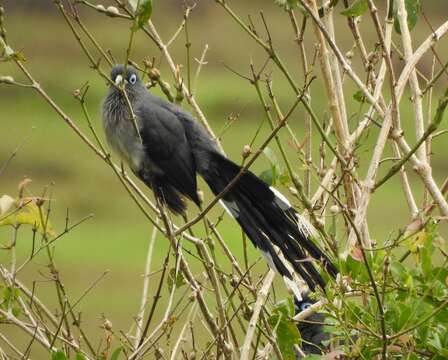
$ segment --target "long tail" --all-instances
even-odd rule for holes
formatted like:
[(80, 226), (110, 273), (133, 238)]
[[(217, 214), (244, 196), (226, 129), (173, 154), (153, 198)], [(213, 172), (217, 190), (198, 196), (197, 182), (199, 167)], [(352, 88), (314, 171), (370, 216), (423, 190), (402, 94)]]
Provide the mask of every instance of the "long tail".
[[(300, 224), (296, 213), (285, 197), (265, 183), (252, 173), (248, 171), (242, 175), (238, 182), (222, 197), (222, 203), (231, 216), (235, 218), (252, 242), (263, 254), (271, 266), (282, 275), (285, 281), (295, 293), (293, 276), (287, 264), (304, 280), (312, 291), (319, 285), (323, 290), (326, 284), (313, 264), (313, 260), (318, 262), (331, 276), (335, 277), (338, 271), (325, 254), (310, 240)], [(208, 170), (203, 176), (215, 195), (221, 192), (240, 171), (241, 167), (217, 153), (212, 153), (210, 159)]]

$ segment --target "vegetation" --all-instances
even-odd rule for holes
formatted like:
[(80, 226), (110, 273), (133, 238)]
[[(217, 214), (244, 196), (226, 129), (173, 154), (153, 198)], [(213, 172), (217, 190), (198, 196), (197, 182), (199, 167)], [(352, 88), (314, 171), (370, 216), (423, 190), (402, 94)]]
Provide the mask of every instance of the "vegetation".
[[(256, 2), (211, 1), (183, 6), (148, 0), (100, 3), (81, 0), (48, 1), (46, 12), (35, 12), (32, 4), (14, 1), (0, 8), (0, 110), (2, 125), (0, 172), (2, 183), (0, 202), (0, 276), (2, 280), (0, 308), (0, 356), (6, 358), (99, 359), (176, 358), (294, 359), (302, 346), (296, 323), (315, 310), (326, 314), (326, 329), (332, 336), (325, 351), (327, 358), (438, 359), (448, 358), (448, 276), (446, 244), (443, 239), (448, 213), (445, 151), (446, 147), (447, 62), (446, 58), (448, 23), (438, 1), (398, 0), (383, 2), (368, 0), (341, 1), (287, 0)], [(326, 291), (313, 294), (316, 304), (306, 312), (295, 314), (289, 294), (237, 228), (216, 205), (208, 213), (190, 207), (187, 223), (166, 213), (108, 150), (100, 130), (98, 108), (106, 89), (110, 67), (115, 61), (132, 63), (142, 71), (150, 89), (188, 108), (211, 133), (215, 134), (230, 157), (247, 165), (269, 183), (281, 189), (317, 228), (316, 240), (331, 255), (341, 271), (337, 282), (329, 279)], [(205, 209), (213, 199), (203, 184)]]

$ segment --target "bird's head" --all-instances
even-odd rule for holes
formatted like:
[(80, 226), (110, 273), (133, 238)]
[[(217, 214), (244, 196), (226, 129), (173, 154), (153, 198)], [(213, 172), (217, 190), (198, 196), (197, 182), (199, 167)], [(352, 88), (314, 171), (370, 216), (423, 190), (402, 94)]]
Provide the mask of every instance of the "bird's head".
[(298, 313), (299, 313), (307, 309), (313, 305), (316, 301), (315, 301), (309, 297), (309, 294), (305, 294), (302, 299), (300, 301), (295, 298), (294, 297), (295, 305), (295, 312)]
[[(301, 335), (302, 341), (302, 350), (307, 354), (320, 354), (322, 349), (326, 346), (321, 342), (328, 339), (329, 339), (329, 334), (324, 331), (325, 314), (318, 312), (310, 314), (306, 319), (301, 321), (296, 325)], [(305, 293), (301, 301), (294, 299), (295, 307), (295, 315), (307, 309), (311, 306), (316, 303), (316, 300), (312, 299), (309, 293)]]
[(143, 85), (135, 68), (131, 66), (124, 67), (124, 65), (116, 65), (112, 68), (110, 77), (112, 82), (114, 82), (110, 86), (112, 92), (121, 92), (119, 88), (124, 85), (125, 90), (130, 97), (139, 91), (144, 89), (144, 85)]

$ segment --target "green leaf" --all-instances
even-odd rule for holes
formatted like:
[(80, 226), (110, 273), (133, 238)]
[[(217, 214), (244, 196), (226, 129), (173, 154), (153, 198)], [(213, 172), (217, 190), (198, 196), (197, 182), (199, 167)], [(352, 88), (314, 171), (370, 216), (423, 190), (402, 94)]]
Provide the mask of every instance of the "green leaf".
[(408, 248), (411, 253), (417, 253), (423, 246), (427, 240), (428, 234), (425, 228), (420, 231), (409, 238), (410, 243)]
[(442, 343), (439, 334), (436, 332), (434, 332), (428, 342), (428, 344), (432, 346), (434, 348), (439, 351), (442, 349)]
[(12, 60), (16, 60), (24, 62), (26, 59), (24, 55), (22, 53), (18, 52), (17, 52), (9, 46), (4, 43), (2, 39), (1, 44), (3, 49), (3, 53), (4, 57), (2, 60), (7, 60), (5, 61)]
[(440, 301), (442, 301), (446, 299), (448, 295), (448, 291), (447, 286), (443, 283), (439, 281), (436, 281), (431, 283), (430, 289), (434, 298)]
[(263, 151), (263, 153), (271, 164), (271, 168), (263, 171), (259, 176), (264, 182), (270, 186), (274, 186), (278, 180), (283, 184), (289, 182), (289, 176), (286, 171), (286, 177), (285, 175), (285, 171), (279, 163), (278, 159), (276, 155), (271, 148), (267, 147)]
[[(298, 0), (274, 0), (274, 3), (281, 7), (286, 11), (296, 8), (305, 16), (309, 15), (306, 9), (301, 5), (300, 5)], [(324, 11), (323, 7), (319, 7), (318, 11), (319, 13), (319, 17), (323, 17), (324, 15)], [(335, 6), (338, 2), (340, 0), (332, 0), (330, 4), (328, 5), (331, 7)]]
[(278, 159), (276, 155), (273, 150), (269, 147), (267, 147), (263, 150), (263, 154), (268, 158), (269, 162), (273, 165), (277, 165), (278, 163)]
[(68, 360), (68, 359), (65, 354), (62, 350), (59, 350), (55, 352), (52, 352), (52, 360)]
[[(418, 20), (419, 14), (421, 7), (420, 0), (405, 0), (405, 6), (407, 13), (407, 22), (409, 30), (412, 31), (416, 24)], [(399, 34), (401, 34), (400, 24), (399, 21), (397, 9), (397, 4), (395, 4), (394, 7), (394, 27), (395, 31)]]
[[(295, 352), (293, 346), (300, 341), (300, 334), (294, 322), (286, 320), (283, 316), (279, 322), (276, 331), (278, 341), (280, 350), (285, 360), (295, 360)], [(279, 314), (272, 319), (272, 326), (275, 326), (279, 317)]]
[(10, 304), (14, 304), (15, 300), (16, 301), (20, 294), (20, 290), (18, 288), (6, 287), (5, 287), (3, 291), (3, 298), (2, 305), (6, 310)]
[(419, 360), (419, 358), (416, 354), (412, 353), (409, 353), (406, 358), (406, 360)]
[(12, 314), (15, 316), (13, 317), (18, 317), (21, 313), (21, 308), (16, 306), (12, 308)]
[(118, 360), (120, 354), (123, 349), (123, 347), (121, 346), (117, 348), (112, 354), (110, 360)]
[(365, 266), (363, 262), (357, 260), (350, 255), (349, 255), (346, 260), (346, 266), (347, 272), (353, 280), (364, 281), (367, 279), (367, 275)]
[(358, 102), (362, 103), (366, 101), (366, 98), (363, 92), (364, 91), (359, 90), (353, 95), (353, 99)]
[(128, 0), (129, 4), (134, 12), (136, 12), (139, 5), (140, 0)]
[(398, 262), (395, 262), (391, 264), (391, 271), (393, 275), (398, 281), (403, 282), (407, 277), (407, 270), (402, 263)]
[(284, 300), (276, 304), (276, 305), (268, 321), (271, 326), (276, 328), (277, 341), (281, 352), (285, 360), (295, 360), (295, 353), (293, 347), (294, 344), (298, 344), (300, 341), (300, 334), (296, 325), (291, 319), (294, 313), (294, 305), (292, 299), (288, 297), (288, 300)]
[(290, 317), (294, 316), (294, 304), (291, 298), (287, 298), (286, 300), (282, 300), (276, 303), (274, 307), (273, 313), (280, 313), (284, 315), (286, 317)]
[(427, 343), (427, 340), (430, 334), (431, 326), (431, 324), (430, 323), (426, 323), (421, 326), (417, 328), (417, 333), (419, 337), (421, 342)]
[[(170, 269), (167, 281), (168, 283), (168, 287), (169, 291), (171, 291), (173, 287), (174, 283), (175, 283), (176, 289), (177, 288), (181, 288), (180, 287), (186, 284), (185, 280), (183, 276), (179, 270), (176, 277), (176, 269), (174, 268), (171, 269)], [(174, 282), (174, 278), (175, 280), (175, 282)]]
[(287, 186), (285, 185), (289, 185), (291, 183), (291, 179), (287, 170), (288, 169), (283, 169), (283, 171), (278, 175), (278, 179), (281, 184)]
[(86, 360), (85, 356), (83, 354), (79, 352), (77, 354), (76, 352), (75, 360)]
[(0, 222), (0, 227), (2, 226), (32, 225), (32, 226), (36, 225), (38, 230), (42, 233), (46, 230), (47, 235), (55, 235), (54, 230), (50, 222), (46, 219), (46, 215), (44, 214), (42, 219), (40, 211), (35, 198), (24, 198), (20, 200), (14, 200), (13, 204), (9, 204), (5, 212), (3, 212), (5, 201), (5, 199), (13, 199), (5, 195), (0, 198)]
[(299, 6), (298, 4), (298, 0), (274, 0), (274, 2), (278, 5), (282, 7), (286, 10), (289, 10), (297, 6)]
[(14, 52), (14, 50), (9, 46), (5, 46), (4, 51), (6, 57), (10, 57), (13, 56)]
[(412, 313), (412, 310), (408, 305), (401, 303), (399, 307), (399, 315), (395, 325), (396, 326), (393, 330), (398, 331), (404, 328), (406, 324), (408, 324), (412, 319), (410, 318)]
[(433, 266), (434, 264), (432, 260), (432, 252), (426, 247), (425, 247), (420, 251), (421, 257), (421, 266), (422, 272), (425, 277), (430, 277), (434, 274), (433, 270)]
[(341, 14), (346, 16), (349, 17), (356, 17), (360, 16), (368, 10), (368, 4), (367, 0), (355, 0), (348, 8), (341, 12)]
[(153, 9), (153, 1), (151, 0), (129, 0), (129, 2), (135, 13), (137, 18), (134, 30), (135, 31), (142, 28), (148, 21), (151, 17)]
[(259, 174), (259, 178), (263, 181), (268, 185), (271, 186), (275, 185), (276, 181), (276, 172), (275, 167), (271, 167), (270, 169), (265, 170)]

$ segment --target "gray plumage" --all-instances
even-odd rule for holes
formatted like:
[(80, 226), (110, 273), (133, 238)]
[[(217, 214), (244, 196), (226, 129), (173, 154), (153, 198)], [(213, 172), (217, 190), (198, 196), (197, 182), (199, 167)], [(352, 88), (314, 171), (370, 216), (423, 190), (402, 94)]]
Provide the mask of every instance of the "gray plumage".
[[(112, 69), (111, 80), (118, 86), (110, 86), (107, 96), (103, 103), (103, 124), (108, 143), (128, 164), (134, 173), (147, 185), (152, 188), (156, 197), (170, 208), (174, 213), (181, 214), (186, 211), (185, 196), (200, 206), (197, 190), (196, 174), (201, 175), (216, 196), (240, 173), (241, 167), (221, 154), (215, 142), (187, 111), (148, 92), (134, 68), (117, 65)], [(328, 258), (307, 236), (298, 225), (299, 220), (295, 211), (283, 196), (275, 193), (261, 180), (248, 170), (222, 199), (222, 203), (237, 221), (256, 247), (269, 259), (275, 269), (291, 284), (293, 278), (288, 265), (304, 279), (312, 290), (318, 285), (324, 289), (325, 283), (309, 257), (320, 263), (330, 275), (336, 276), (337, 270)], [(141, 141), (136, 131), (124, 95), (118, 87), (123, 82), (136, 119)], [(278, 256), (276, 247), (281, 251), (283, 258)]]
[[(312, 314), (305, 319), (299, 322), (297, 326), (301, 336), (302, 342), (300, 348), (306, 355), (313, 354), (322, 354), (326, 349), (328, 345), (324, 343), (330, 339), (330, 334), (324, 331), (325, 315), (322, 313), (317, 312)], [(317, 302), (309, 297), (309, 294), (305, 294), (300, 301), (295, 298), (295, 313), (296, 315)], [(297, 359), (303, 359), (302, 356), (297, 355)]]
[[(154, 190), (169, 207), (176, 213), (183, 213), (186, 207), (182, 195), (187, 196), (199, 206), (196, 179), (196, 171), (203, 176), (207, 173), (210, 160), (208, 154), (219, 151), (215, 143), (189, 113), (174, 105), (148, 92), (133, 68), (129, 67), (127, 71), (127, 79), (126, 91), (136, 118), (142, 141), (137, 135), (126, 100), (120, 90), (111, 86), (102, 107), (104, 128), (107, 140), (111, 148), (119, 154), (128, 164), (135, 174)], [(115, 81), (118, 76), (123, 76), (124, 66), (115, 66), (110, 77)], [(135, 84), (130, 83), (131, 77), (135, 78)]]

